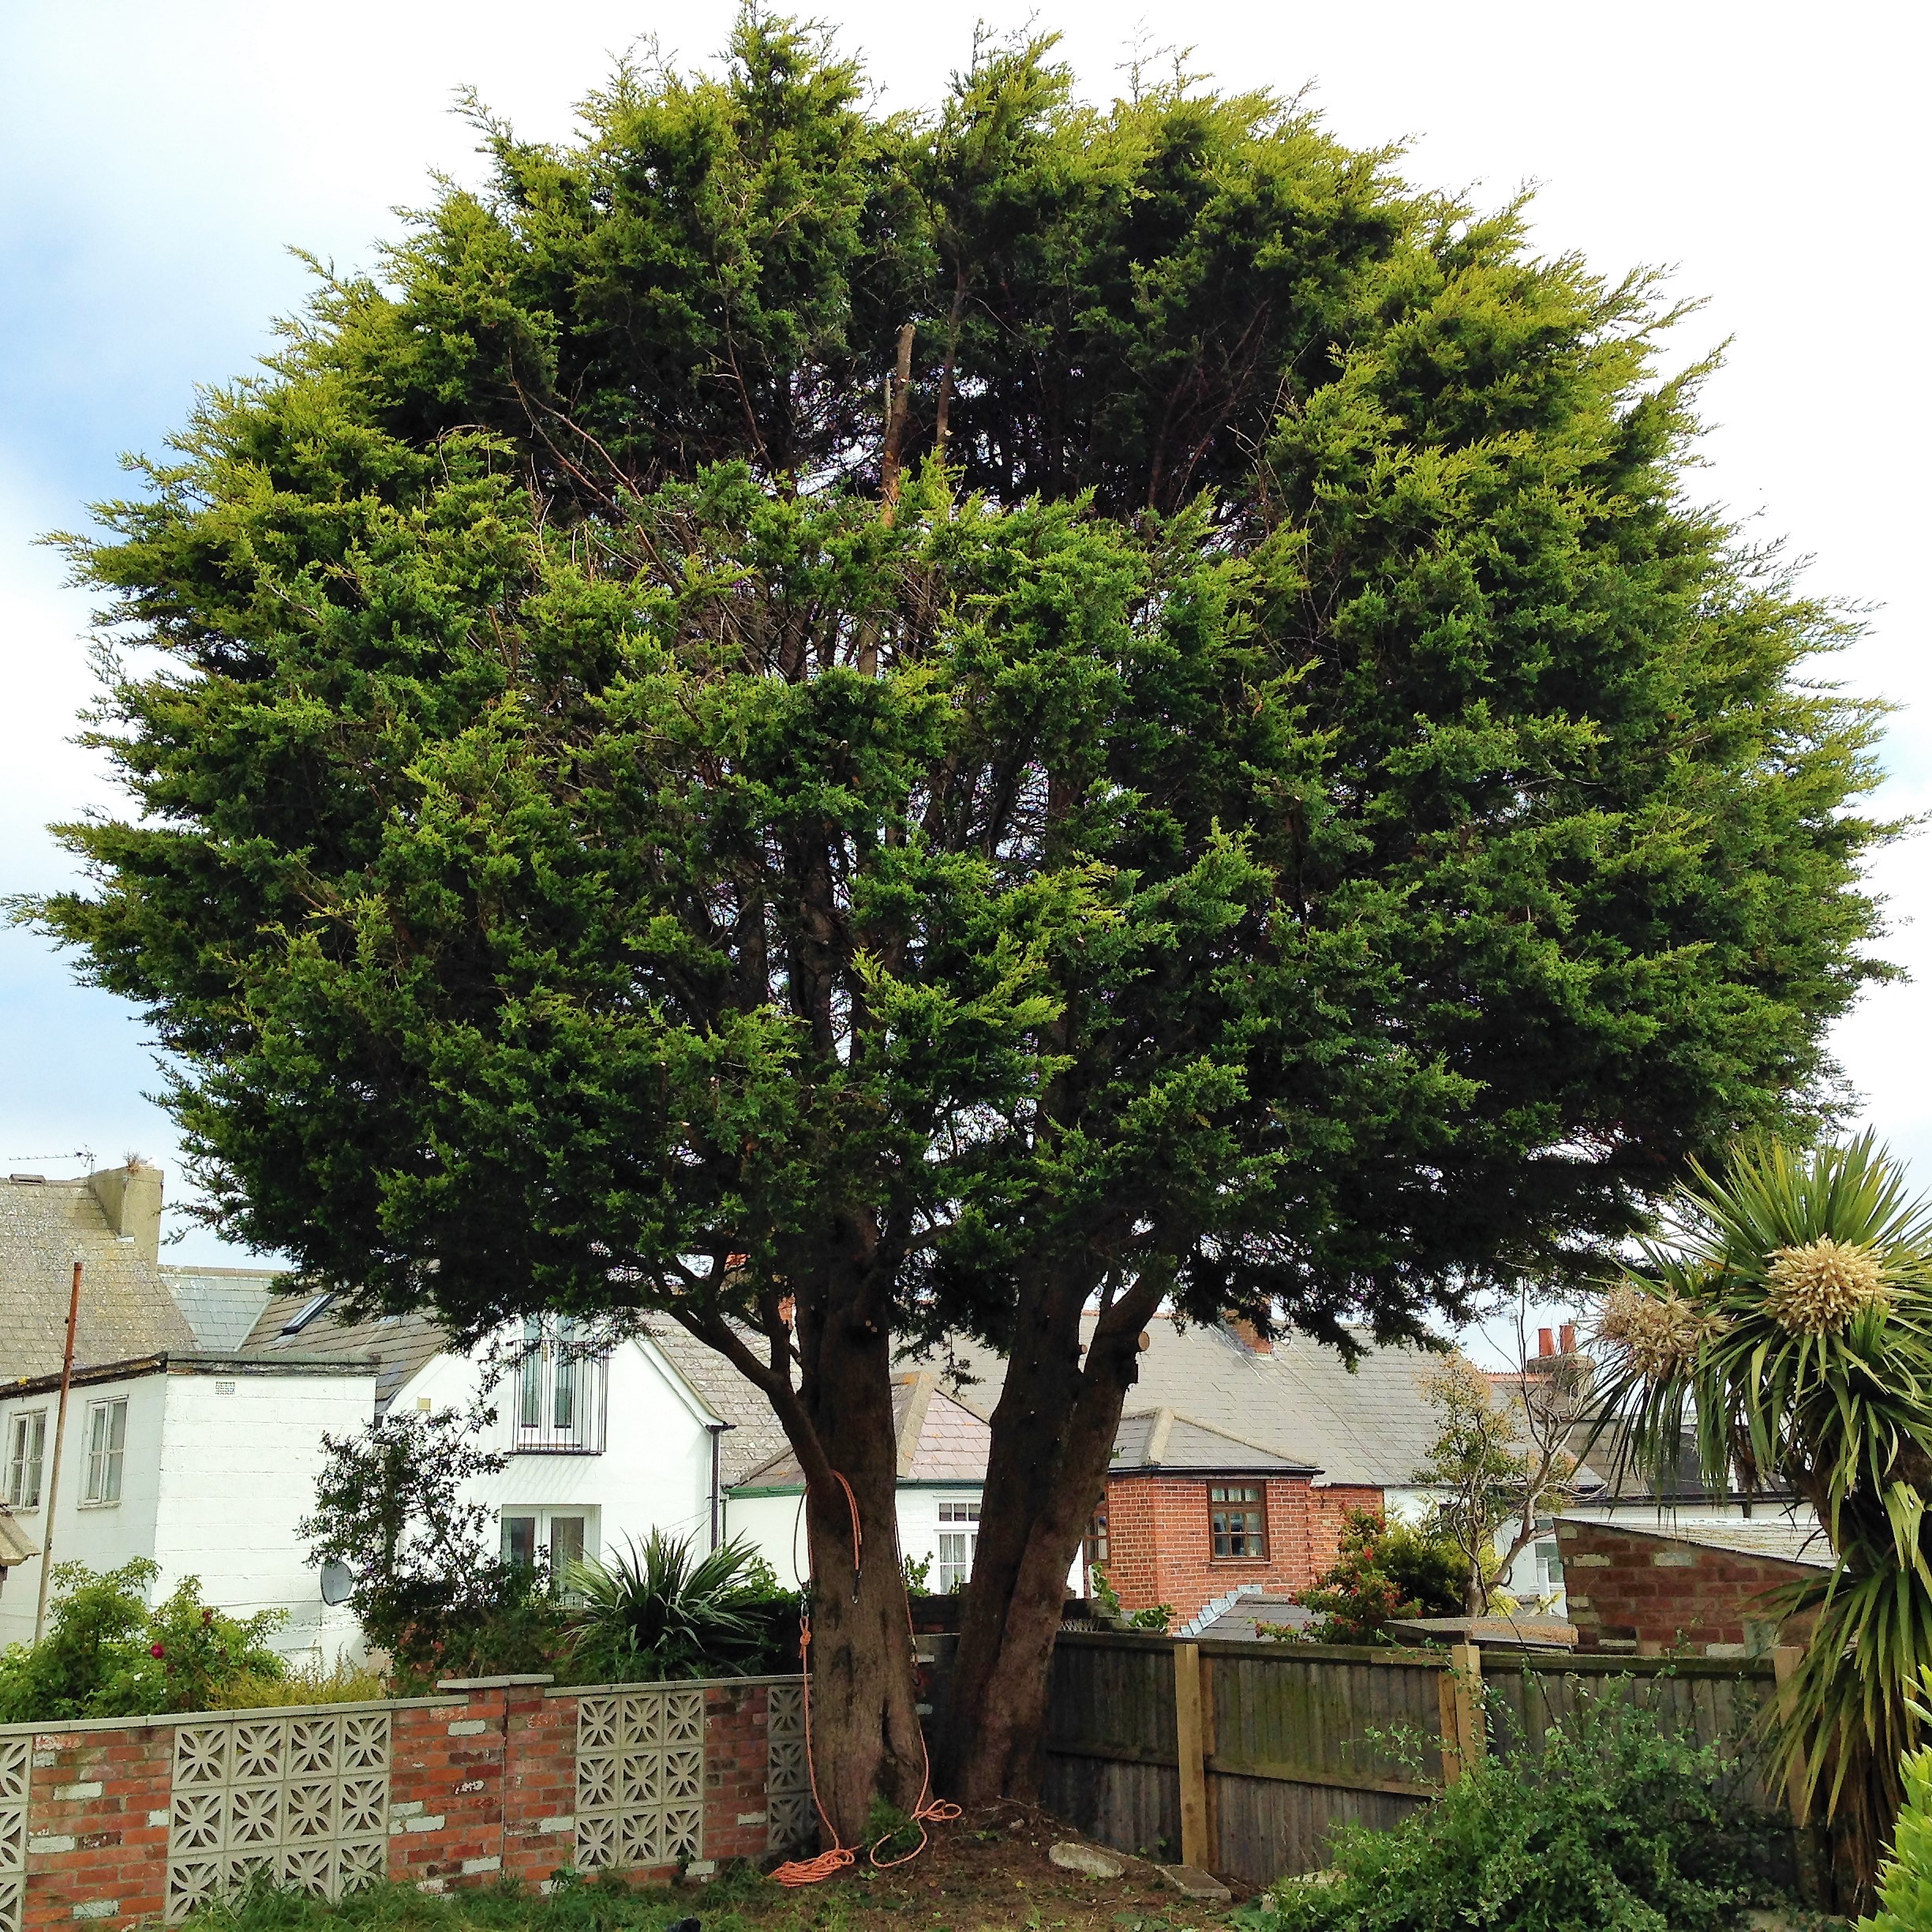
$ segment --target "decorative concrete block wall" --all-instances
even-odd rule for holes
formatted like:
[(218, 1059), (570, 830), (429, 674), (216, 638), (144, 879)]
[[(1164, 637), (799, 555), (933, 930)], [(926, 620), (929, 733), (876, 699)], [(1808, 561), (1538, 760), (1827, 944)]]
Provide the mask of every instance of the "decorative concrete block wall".
[(796, 1677), (558, 1690), (540, 1676), (448, 1683), (433, 1698), (0, 1729), (0, 1932), (176, 1921), (257, 1873), (332, 1899), (358, 1884), (387, 1878), (433, 1891), (510, 1878), (537, 1885), (566, 1868), (664, 1876), (799, 1846), (816, 1831), (804, 1767), (799, 1681)]

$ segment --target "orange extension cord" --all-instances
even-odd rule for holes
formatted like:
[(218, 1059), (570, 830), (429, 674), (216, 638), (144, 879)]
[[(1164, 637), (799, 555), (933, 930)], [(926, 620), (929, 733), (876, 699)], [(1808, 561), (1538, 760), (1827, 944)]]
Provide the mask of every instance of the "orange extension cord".
[[(817, 1788), (811, 1733), (810, 1618), (808, 1611), (801, 1616), (800, 1649), (805, 1748), (811, 1790), (822, 1824), (833, 1841), (831, 1848), (811, 1859), (791, 1861), (777, 1866), (771, 1875), (781, 1885), (800, 1886), (821, 1881), (856, 1862), (856, 1849), (844, 1846), (826, 1812)], [(888, 1869), (915, 1859), (928, 1844), (926, 1823), (949, 1821), (960, 1815), (958, 1806), (933, 1798), (930, 1791), (930, 1768), (922, 1731), (921, 1744), (923, 1766), (921, 1798), (911, 1818), (919, 1830), (919, 1843), (900, 1858), (881, 1861), (875, 1846), (869, 1856), (876, 1869)], [(833, 1472), (844, 1492), (852, 1524), (855, 1577), (862, 1571), (863, 1539), (853, 1491), (841, 1472)], [(908, 1605), (908, 1635), (916, 1641)]]

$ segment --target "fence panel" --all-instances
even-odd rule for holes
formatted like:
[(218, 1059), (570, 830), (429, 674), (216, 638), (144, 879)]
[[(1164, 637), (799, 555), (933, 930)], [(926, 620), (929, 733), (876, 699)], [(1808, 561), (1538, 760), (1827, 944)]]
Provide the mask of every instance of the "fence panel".
[[(1211, 1861), (1216, 1871), (1256, 1885), (1325, 1866), (1336, 1826), (1394, 1827), (1440, 1793), (1444, 1771), (1460, 1763), (1455, 1747), (1481, 1748), (1471, 1705), (1457, 1718), (1449, 1653), (1200, 1642), (1204, 1720), (1202, 1741)], [(1172, 1640), (1153, 1636), (1063, 1632), (1054, 1654), (1043, 1782), (1046, 1804), (1101, 1842), (1170, 1861), (1179, 1859), (1181, 1811)], [(1771, 1660), (1514, 1655), (1489, 1651), (1480, 1662), (1492, 1711), (1488, 1747), (1501, 1755), (1541, 1751), (1546, 1732), (1574, 1718), (1587, 1693), (1608, 1690), (1642, 1703), (1697, 1739), (1735, 1754), (1741, 1795), (1770, 1812), (1781, 1811), (1781, 1795), (1753, 1721), (1776, 1690)]]

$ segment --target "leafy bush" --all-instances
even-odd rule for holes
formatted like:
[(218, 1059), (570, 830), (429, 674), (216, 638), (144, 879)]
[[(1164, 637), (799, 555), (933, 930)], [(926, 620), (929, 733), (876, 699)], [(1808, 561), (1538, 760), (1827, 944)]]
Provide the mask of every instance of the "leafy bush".
[(198, 1578), (186, 1577), (163, 1603), (150, 1610), (145, 1596), (159, 1572), (152, 1561), (138, 1559), (100, 1575), (76, 1563), (56, 1566), (48, 1631), (38, 1645), (13, 1646), (0, 1656), (0, 1722), (51, 1722), (69, 1719), (202, 1711), (226, 1707), (231, 1688), (245, 1679), (268, 1683), (282, 1676), (286, 1667), (266, 1641), (286, 1616), (279, 1610), (238, 1619), (201, 1601)]
[(1274, 1888), (1255, 1919), (1265, 1932), (1721, 1932), (1764, 1890), (1773, 1824), (1743, 1802), (1737, 1758), (1665, 1728), (1653, 1713), (1608, 1691), (1581, 1698), (1576, 1715), (1546, 1733), (1539, 1749), (1481, 1761), (1438, 1799), (1391, 1830), (1343, 1827), (1334, 1839), (1334, 1870), (1320, 1881), (1284, 1881)]
[(773, 1571), (749, 1544), (736, 1539), (698, 1557), (690, 1539), (677, 1539), (657, 1529), (644, 1542), (606, 1561), (586, 1561), (571, 1566), (564, 1581), (577, 1604), (570, 1614), (569, 1657), (572, 1674), (582, 1681), (625, 1682), (744, 1674), (788, 1667), (782, 1649), (785, 1614), (797, 1598), (781, 1590)]
[(293, 1706), (382, 1699), (391, 1694), (385, 1676), (369, 1664), (356, 1664), (343, 1658), (327, 1670), (316, 1667), (292, 1668), (277, 1676), (240, 1676), (224, 1688), (222, 1707), (230, 1709)]
[(494, 1526), (488, 1506), (462, 1498), (462, 1486), (477, 1475), (500, 1471), (506, 1458), (481, 1448), (478, 1439), (493, 1413), (481, 1409), (470, 1413), (394, 1411), (350, 1438), (323, 1437), (325, 1457), (315, 1510), (300, 1526), (313, 1562), (341, 1561), (351, 1573), (350, 1603), (369, 1641), (389, 1655), (398, 1690), (427, 1689), (439, 1679), (551, 1670), (563, 1641), (563, 1612), (550, 1578), (541, 1571), (505, 1561), (494, 1544)]
[(1932, 1925), (1932, 1750), (1922, 1750), (1907, 1755), (1900, 1765), (1906, 1796), (1896, 1818), (1892, 1852), (1878, 1877), (1879, 1908), (1874, 1917), (1861, 1921), (1859, 1932), (1923, 1932)]
[(1463, 1611), (1466, 1558), (1453, 1539), (1381, 1517), (1376, 1511), (1353, 1508), (1346, 1513), (1335, 1563), (1294, 1601), (1317, 1613), (1317, 1621), (1300, 1632), (1275, 1627), (1267, 1632), (1273, 1637), (1338, 1645), (1360, 1645), (1388, 1642), (1384, 1626), (1393, 1619), (1460, 1615)]

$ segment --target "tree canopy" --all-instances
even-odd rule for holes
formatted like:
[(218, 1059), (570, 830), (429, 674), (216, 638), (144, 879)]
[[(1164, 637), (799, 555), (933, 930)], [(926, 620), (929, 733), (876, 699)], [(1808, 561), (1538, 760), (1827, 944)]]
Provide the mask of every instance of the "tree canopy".
[[(1876, 909), (1857, 884), (1874, 717), (1803, 673), (1843, 627), (1683, 492), (1696, 376), (1657, 377), (1657, 290), (1531, 252), (1519, 208), (1488, 215), (1402, 182), (1392, 152), (1348, 151), (1295, 103), (1176, 84), (1086, 107), (1045, 39), (982, 44), (935, 113), (882, 116), (825, 36), (747, 13), (717, 76), (628, 66), (586, 103), (578, 140), (535, 146), (480, 113), (486, 182), (442, 188), (368, 278), (328, 276), (262, 373), (207, 395), (173, 447), (73, 550), (119, 635), (154, 649), (112, 671), (97, 730), (137, 810), (66, 829), (95, 882), (36, 908), (92, 977), (151, 1015), (194, 1163), (228, 1230), (373, 1301), (432, 1305), (468, 1333), (520, 1309), (669, 1310), (762, 1382), (801, 1453), (826, 1563), (853, 1514), (889, 1537), (891, 1341), (968, 1327), (1013, 1350), (1028, 1437), (998, 1422), (972, 1616), (1066, 1564), (1131, 1373), (1131, 1337), (1159, 1298), (1344, 1337), (1350, 1319), (1401, 1334), (1491, 1280), (1593, 1267), (1694, 1156), (1746, 1126), (1807, 1123), (1831, 1097), (1823, 1032), (1868, 976)], [(1097, 1294), (1112, 1312), (1084, 1357), (1079, 1315)]]

